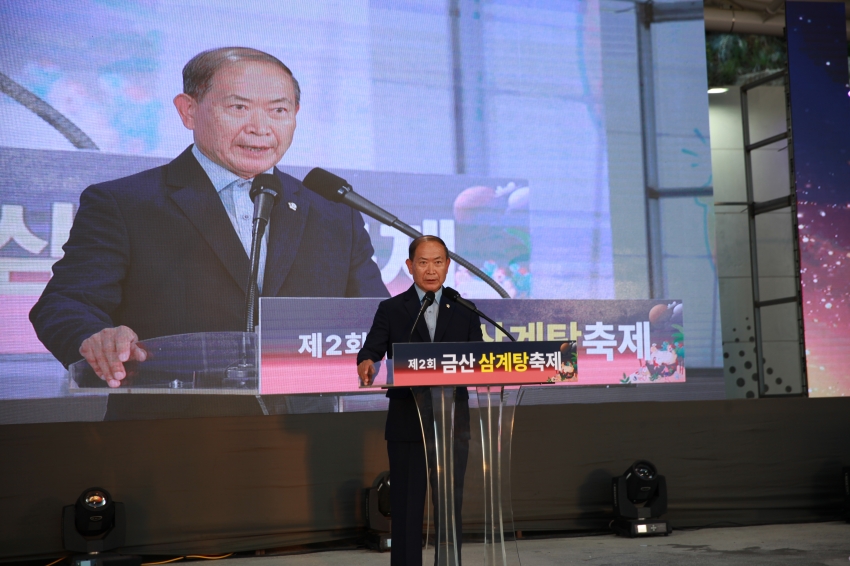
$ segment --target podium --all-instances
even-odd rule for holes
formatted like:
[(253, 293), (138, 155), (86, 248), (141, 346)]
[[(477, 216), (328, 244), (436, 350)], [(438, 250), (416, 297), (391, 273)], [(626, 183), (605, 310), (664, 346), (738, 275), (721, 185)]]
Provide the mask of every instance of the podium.
[(211, 332), (167, 336), (143, 341), (138, 344), (148, 354), (145, 362), (125, 362), (127, 375), (120, 388), (110, 389), (104, 381), (99, 378), (84, 359), (70, 365), (68, 374), (72, 390), (88, 391), (95, 390), (107, 391), (111, 394), (136, 393), (188, 393), (203, 394), (218, 393), (255, 395), (259, 394), (258, 377), (259, 362), (256, 333), (243, 332)]
[[(455, 509), (454, 476), (454, 427), (456, 387), (465, 386), (473, 388), (477, 397), (481, 432), (484, 506), (484, 565), (489, 566), (512, 566), (521, 564), (516, 542), (511, 501), (511, 449), (515, 410), (521, 401), (523, 384), (542, 384), (561, 368), (561, 353), (571, 351), (573, 342), (507, 342), (503, 343), (422, 343), (394, 344), (393, 349), (393, 387), (411, 387), (419, 411), (429, 473), (436, 473), (436, 483), (435, 536), (435, 563), (439, 566), (460, 566), (460, 560)], [(433, 437), (424, 429), (433, 426)]]

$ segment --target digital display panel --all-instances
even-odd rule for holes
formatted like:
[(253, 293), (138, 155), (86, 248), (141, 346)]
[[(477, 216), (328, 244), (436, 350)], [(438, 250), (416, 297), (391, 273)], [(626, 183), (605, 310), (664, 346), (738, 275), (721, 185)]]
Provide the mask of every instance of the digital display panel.
[[(390, 0), (340, 3), (204, 2), (202, 8), (186, 2), (2, 2), (0, 102), (0, 306), (0, 400), (63, 398), (71, 395), (65, 369), (37, 337), (28, 315), (51, 278), (53, 264), (62, 257), (86, 187), (168, 165), (194, 141), (172, 100), (183, 90), (182, 67), (204, 49), (242, 45), (267, 52), (286, 63), (302, 89), (293, 141), (277, 168), (299, 181), (317, 165), (348, 179), (354, 190), (422, 232), (441, 236), (452, 250), (477, 265), (515, 299), (649, 299), (648, 225), (641, 155), (640, 67), (636, 56), (638, 17), (632, 2), (489, 2), (467, 18), (451, 13), (447, 4)], [(702, 20), (653, 24), (657, 182), (668, 187), (711, 187)], [(663, 200), (660, 208), (661, 274), (655, 292), (688, 303), (688, 367), (721, 367), (711, 197)], [(214, 277), (203, 268), (180, 281), (168, 270), (152, 285), (135, 288), (124, 280), (109, 283), (118, 298), (91, 316), (117, 319), (129, 296), (164, 321), (202, 293), (212, 293)], [(361, 217), (385, 293), (395, 295), (412, 284), (404, 262), (410, 238), (368, 217)], [(495, 299), (495, 290), (455, 263), (446, 282), (470, 299)], [(338, 276), (337, 247), (316, 240), (298, 242), (320, 260), (311, 276), (328, 279)], [(181, 236), (169, 241), (166, 228), (151, 227), (160, 254), (179, 267), (178, 246), (191, 247)], [(127, 205), (127, 224), (144, 225), (144, 207)], [(222, 299), (208, 314), (243, 308), (239, 303)], [(309, 210), (290, 199), (280, 206), (294, 214)], [(197, 263), (206, 251), (188, 250), (186, 259)], [(312, 268), (297, 264), (290, 276), (296, 279)], [(123, 237), (103, 224), (110, 244)], [(68, 420), (102, 418), (98, 415), (70, 414)], [(169, 286), (186, 298), (181, 302), (163, 289)], [(273, 257), (270, 278), (279, 271)]]

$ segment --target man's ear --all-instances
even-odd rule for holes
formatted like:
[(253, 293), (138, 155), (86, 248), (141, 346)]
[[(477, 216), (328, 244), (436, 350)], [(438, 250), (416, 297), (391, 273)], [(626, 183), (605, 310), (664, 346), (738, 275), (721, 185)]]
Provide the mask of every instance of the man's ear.
[(410, 259), (406, 259), (405, 262), (409, 271), (410, 274), (413, 275), (413, 264), (411, 260)]
[(174, 98), (173, 102), (185, 127), (190, 130), (195, 130), (195, 114), (198, 105), (194, 98), (184, 93), (180, 93)]

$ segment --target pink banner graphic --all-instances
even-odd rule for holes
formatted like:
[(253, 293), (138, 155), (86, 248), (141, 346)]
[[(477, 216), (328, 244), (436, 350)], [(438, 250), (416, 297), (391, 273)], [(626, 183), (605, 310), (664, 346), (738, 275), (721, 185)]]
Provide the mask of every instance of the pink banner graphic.
[[(562, 357), (557, 367), (547, 367), (544, 382), (565, 385), (599, 385), (678, 382), (685, 382), (685, 354), (683, 306), (679, 300), (592, 300), (570, 301), (546, 300), (477, 300), (477, 306), (512, 333), (520, 343), (575, 341), (575, 359)], [(370, 327), (379, 299), (262, 298), (261, 303), (260, 355), (261, 361), (260, 392), (266, 394), (344, 393), (361, 391), (356, 374), (356, 356)], [(501, 347), (509, 345), (509, 339), (488, 323), (483, 323), (484, 341), (478, 345), (497, 344)], [(386, 364), (381, 364), (374, 385), (387, 385)], [(476, 366), (482, 365), (480, 356), (475, 359)]]

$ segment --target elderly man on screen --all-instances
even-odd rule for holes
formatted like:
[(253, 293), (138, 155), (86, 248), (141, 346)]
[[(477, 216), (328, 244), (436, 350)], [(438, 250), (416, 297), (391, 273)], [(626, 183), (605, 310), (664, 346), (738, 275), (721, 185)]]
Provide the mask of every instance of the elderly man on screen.
[[(414, 283), (408, 290), (379, 304), (372, 326), (358, 355), (358, 375), (363, 385), (371, 385), (375, 374), (375, 363), (385, 356), (392, 357), (392, 344), (411, 340), (415, 342), (462, 342), (481, 341), (483, 336), (479, 317), (450, 298), (443, 288), (451, 261), (445, 243), (438, 237), (425, 235), (412, 241), (406, 263)], [(391, 566), (420, 566), (422, 562), (422, 527), (427, 478), (427, 471), (422, 426), (433, 435), (433, 424), (420, 423), (416, 403), (410, 389), (398, 387), (388, 390), (389, 408), (385, 429), (391, 477)], [(464, 388), (457, 388), (455, 409), (454, 480), (455, 508), (459, 552), (462, 538), (461, 517), (464, 478), (468, 457), (470, 433), (468, 391)], [(412, 328), (427, 292), (435, 292), (435, 301)], [(435, 484), (432, 491), (436, 508), (437, 489)], [(422, 407), (423, 415), (431, 414), (430, 407)], [(431, 473), (431, 480), (436, 483), (436, 473)]]
[(236, 47), (207, 50), (193, 57), (183, 69), (184, 91), (173, 99), (184, 126), (193, 132), (194, 144), (167, 165), (85, 189), (63, 257), (54, 267), (54, 275), (29, 315), (40, 340), (66, 366), (83, 357), (110, 387), (118, 387), (126, 376), (124, 361), (146, 359), (138, 341), (154, 337), (194, 332), (242, 330), (244, 323), (253, 206), (249, 194), (252, 179), (260, 173), (272, 173), (282, 181), (282, 195), (271, 216), (268, 233), (262, 242), (258, 285), (262, 296), (388, 297), (373, 257), (374, 251), (360, 214), (343, 205), (326, 201), (275, 167), (292, 143), (300, 101), (300, 88), (290, 69), (275, 57), (254, 49)]

